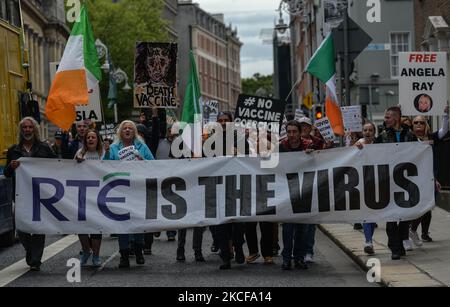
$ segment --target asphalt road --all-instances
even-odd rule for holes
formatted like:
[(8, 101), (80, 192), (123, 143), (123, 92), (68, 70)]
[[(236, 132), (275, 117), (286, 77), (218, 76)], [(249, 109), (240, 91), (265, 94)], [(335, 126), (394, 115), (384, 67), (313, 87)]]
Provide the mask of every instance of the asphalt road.
[[(62, 239), (68, 240), (67, 247), (63, 246), (62, 250), (42, 264), (41, 272), (28, 272), (23, 264), (23, 275), (17, 277), (4, 286), (11, 287), (107, 287), (111, 286), (162, 287), (329, 287), (337, 286), (342, 287), (369, 287), (378, 285), (367, 283), (366, 274), (330, 240), (318, 230), (316, 234), (316, 248), (315, 263), (311, 264), (308, 270), (299, 270), (285, 271), (281, 270), (281, 257), (275, 257), (275, 265), (263, 265), (261, 257), (255, 264), (247, 265), (232, 264), (232, 269), (227, 271), (221, 271), (217, 268), (221, 263), (219, 256), (210, 252), (211, 240), (210, 232), (206, 231), (204, 235), (204, 255), (207, 263), (196, 263), (191, 249), (192, 233), (190, 230), (187, 237), (186, 256), (186, 262), (180, 264), (176, 260), (176, 250), (177, 242), (168, 242), (164, 233), (155, 242), (153, 246), (153, 255), (146, 256), (146, 264), (138, 267), (132, 257), (130, 270), (118, 270), (118, 264), (119, 260), (117, 239), (106, 236), (103, 241), (101, 253), (103, 265), (99, 270), (91, 267), (81, 269), (81, 283), (71, 283), (67, 281), (67, 274), (70, 268), (66, 262), (71, 258), (78, 258), (80, 246), (75, 237), (49, 236), (46, 243), (48, 246)], [(12, 248), (0, 249), (0, 283), (5, 280), (7, 273), (11, 279), (11, 274), (19, 274), (20, 270), (11, 269), (11, 265), (21, 266), (16, 263), (24, 258), (24, 250), (18, 242)]]

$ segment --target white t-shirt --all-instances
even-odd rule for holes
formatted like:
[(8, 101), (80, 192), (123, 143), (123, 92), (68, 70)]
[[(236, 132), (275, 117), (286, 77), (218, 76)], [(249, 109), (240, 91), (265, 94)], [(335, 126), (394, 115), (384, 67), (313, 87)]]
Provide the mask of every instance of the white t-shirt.
[(75, 160), (78, 156), (79, 157), (85, 160), (101, 160), (104, 154), (104, 153), (101, 155), (99, 155), (97, 151), (93, 152), (87, 151), (83, 156), (82, 153), (82, 149), (79, 149), (76, 154), (75, 156)]

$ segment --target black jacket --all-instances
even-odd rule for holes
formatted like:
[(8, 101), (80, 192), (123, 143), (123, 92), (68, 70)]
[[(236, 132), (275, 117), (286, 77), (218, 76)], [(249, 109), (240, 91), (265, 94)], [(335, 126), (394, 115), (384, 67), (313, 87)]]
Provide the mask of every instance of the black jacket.
[(13, 194), (15, 197), (15, 170), (12, 169), (11, 165), (11, 161), (16, 160), (22, 157), (45, 158), (56, 158), (57, 156), (48, 144), (43, 142), (33, 145), (31, 150), (31, 154), (29, 155), (25, 152), (20, 144), (14, 145), (8, 149), (7, 156), (7, 160), (6, 167), (4, 171), (4, 174), (6, 177), (13, 178)]
[[(395, 130), (391, 128), (388, 128), (379, 135), (376, 140), (375, 143), (379, 144), (382, 143), (398, 143)], [(409, 129), (402, 127), (400, 131), (400, 142), (415, 142), (418, 140), (417, 139), (414, 135)]]

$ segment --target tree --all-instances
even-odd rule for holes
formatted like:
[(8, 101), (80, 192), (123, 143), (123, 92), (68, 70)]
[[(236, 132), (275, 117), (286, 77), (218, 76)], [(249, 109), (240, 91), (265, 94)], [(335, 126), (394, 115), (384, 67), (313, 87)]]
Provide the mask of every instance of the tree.
[[(162, 0), (121, 0), (114, 3), (112, 0), (86, 0), (89, 14), (95, 37), (100, 39), (109, 49), (110, 55), (115, 67), (120, 67), (128, 74), (130, 84), (134, 79), (134, 66), (135, 48), (136, 42), (144, 41), (151, 42), (168, 42), (168, 36), (167, 28), (168, 22), (162, 19), (161, 15), (162, 9), (164, 4)], [(133, 106), (133, 96), (132, 91), (125, 93), (119, 89), (118, 96), (120, 114), (128, 117)], [(103, 105), (107, 106), (108, 77), (105, 73), (101, 84)], [(104, 107), (109, 116), (110, 112)]]
[(255, 73), (252, 78), (246, 78), (242, 79), (242, 88), (243, 94), (250, 95), (257, 95), (257, 93), (265, 93), (266, 96), (273, 96), (273, 75), (263, 76), (259, 73)]

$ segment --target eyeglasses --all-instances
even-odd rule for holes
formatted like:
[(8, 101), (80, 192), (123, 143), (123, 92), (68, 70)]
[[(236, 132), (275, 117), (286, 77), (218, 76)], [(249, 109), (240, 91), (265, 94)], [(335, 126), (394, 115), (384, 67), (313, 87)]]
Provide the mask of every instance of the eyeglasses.
[(420, 121), (416, 121), (412, 123), (415, 125), (425, 125), (426, 123), (427, 122)]

